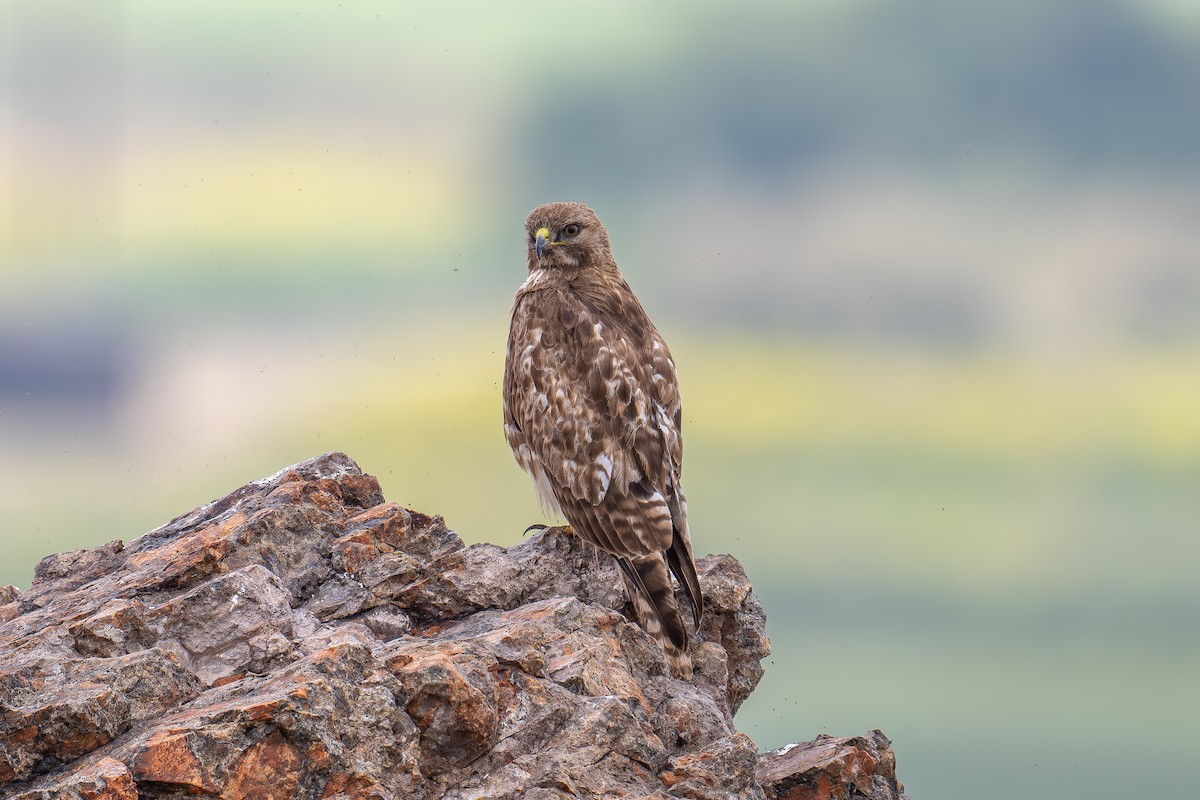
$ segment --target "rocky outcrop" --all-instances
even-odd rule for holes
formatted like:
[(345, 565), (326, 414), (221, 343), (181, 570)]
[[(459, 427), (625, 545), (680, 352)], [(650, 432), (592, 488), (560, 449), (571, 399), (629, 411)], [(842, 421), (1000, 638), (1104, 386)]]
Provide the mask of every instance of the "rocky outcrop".
[(825, 739), (759, 757), (753, 741), (733, 728), (733, 715), (762, 677), (761, 659), (769, 652), (763, 610), (738, 562), (729, 556), (711, 556), (698, 562), (707, 616), (693, 647), (694, 679), (671, 679), (662, 650), (629, 619), (612, 561), (568, 536), (538, 533), (515, 547), (466, 546), (441, 521), (384, 501), (377, 482), (340, 453), (302, 463), (203, 506), (134, 541), (49, 556), (40, 563), (28, 591), (0, 588), (0, 794), (25, 800), (167, 798), (285, 799), (660, 797), (697, 798), (897, 798), (900, 791), (887, 738)]
[(901, 800), (906, 797), (896, 777), (896, 764), (890, 741), (881, 731), (875, 730), (866, 736), (839, 738), (821, 734), (815, 741), (792, 744), (759, 756), (756, 775), (767, 800), (854, 800), (861, 797), (876, 800)]

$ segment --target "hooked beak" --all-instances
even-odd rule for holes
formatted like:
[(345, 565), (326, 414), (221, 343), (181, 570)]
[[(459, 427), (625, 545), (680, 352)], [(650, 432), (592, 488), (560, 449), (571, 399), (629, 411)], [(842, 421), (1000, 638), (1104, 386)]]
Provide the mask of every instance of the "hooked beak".
[(536, 231), (535, 246), (535, 252), (538, 259), (541, 259), (544, 251), (550, 244), (550, 231), (545, 226)]

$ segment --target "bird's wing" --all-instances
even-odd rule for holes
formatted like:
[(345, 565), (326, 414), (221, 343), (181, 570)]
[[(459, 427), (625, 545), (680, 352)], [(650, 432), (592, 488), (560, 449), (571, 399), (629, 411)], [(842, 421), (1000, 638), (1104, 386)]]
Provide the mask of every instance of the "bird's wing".
[(665, 342), (624, 280), (619, 278), (609, 282), (581, 284), (575, 287), (575, 296), (592, 317), (608, 320), (612, 331), (605, 343), (636, 376), (648, 399), (648, 416), (637, 415), (637, 432), (633, 440), (633, 452), (646, 482), (642, 486), (630, 488), (633, 492), (653, 490), (665, 498), (673, 529), (668, 548), (662, 548), (669, 567), (687, 591), (697, 627), (702, 623), (703, 603), (687, 519), (687, 505), (681, 482), (682, 452), (683, 447), (681, 401), (675, 363)]
[(553, 286), (519, 294), (515, 302), (507, 356), (504, 394), (506, 429), (519, 461), (525, 458), (535, 465), (531, 472), (544, 471), (558, 504), (577, 535), (617, 557), (641, 625), (664, 643), (675, 672), (686, 673), (688, 636), (675, 601), (668, 570), (674, 572), (687, 591), (698, 626), (703, 607), (686, 520), (686, 504), (679, 482), (682, 444), (678, 390), (674, 364), (664, 342), (627, 286), (623, 283), (591, 298), (566, 286)]
[(614, 555), (635, 558), (669, 549), (672, 539), (672, 514), (665, 492), (679, 472), (672, 456), (680, 451), (677, 425), (660, 399), (659, 385), (675, 386), (673, 368), (668, 378), (653, 371), (654, 359), (638, 351), (620, 318), (599, 311), (566, 287), (555, 286), (521, 294), (515, 303), (507, 356), (504, 392), (506, 430), (516, 453), (522, 448), (545, 472), (565, 514), (580, 534)]

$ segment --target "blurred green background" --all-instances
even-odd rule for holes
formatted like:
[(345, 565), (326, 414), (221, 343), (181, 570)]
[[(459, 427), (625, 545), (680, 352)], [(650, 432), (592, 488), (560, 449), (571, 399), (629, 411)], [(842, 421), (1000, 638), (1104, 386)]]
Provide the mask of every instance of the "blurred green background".
[(343, 449), (380, 479), (389, 498), (444, 517), (469, 542), (513, 543), (539, 515), (530, 487), (502, 442), (499, 387), (510, 295), (524, 277), (523, 217), (537, 203), (568, 198), (592, 204), (610, 228), (618, 261), (671, 344), (681, 369), (687, 441), (686, 477), (697, 550), (737, 555), (764, 597), (775, 654), (738, 723), (764, 750), (824, 732), (847, 736), (879, 726), (895, 740), (900, 775), (914, 799), (1185, 796), (1193, 786), (1200, 671), (1200, 233), (1200, 6), (1181, 0), (848, 1), (775, 4), (281, 3), (7, 0), (0, 11), (0, 582), (25, 586), (43, 554), (135, 536), (245, 482), (324, 451)]

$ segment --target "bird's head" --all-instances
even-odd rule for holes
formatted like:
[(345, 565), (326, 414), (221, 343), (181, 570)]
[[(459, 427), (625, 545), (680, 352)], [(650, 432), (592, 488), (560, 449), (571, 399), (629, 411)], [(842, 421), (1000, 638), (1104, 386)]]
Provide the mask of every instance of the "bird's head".
[(529, 269), (560, 269), (607, 265), (613, 263), (607, 231), (593, 210), (584, 204), (572, 202), (555, 202), (536, 207), (527, 217), (526, 224)]

